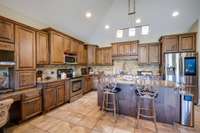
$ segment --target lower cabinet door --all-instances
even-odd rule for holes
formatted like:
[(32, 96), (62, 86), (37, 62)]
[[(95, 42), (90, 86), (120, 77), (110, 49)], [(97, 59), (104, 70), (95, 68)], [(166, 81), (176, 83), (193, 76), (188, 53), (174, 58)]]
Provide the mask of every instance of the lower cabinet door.
[(56, 98), (57, 96), (56, 91), (56, 87), (54, 88), (45, 88), (43, 93), (44, 107), (44, 111), (47, 111), (55, 107), (56, 107)]
[(60, 105), (64, 103), (65, 101), (65, 86), (63, 85), (59, 86), (57, 88), (57, 105)]
[(22, 120), (25, 120), (30, 118), (42, 112), (42, 104), (41, 97), (37, 97), (39, 98), (30, 99), (32, 100), (23, 101), (22, 104)]

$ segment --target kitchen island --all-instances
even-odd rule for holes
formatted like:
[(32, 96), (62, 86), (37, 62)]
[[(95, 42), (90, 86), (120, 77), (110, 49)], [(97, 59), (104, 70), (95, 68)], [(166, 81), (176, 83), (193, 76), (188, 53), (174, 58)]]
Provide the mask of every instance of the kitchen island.
[[(152, 81), (154, 80), (148, 81), (132, 81), (118, 80), (117, 83), (117, 87), (121, 89), (121, 93), (120, 91), (118, 95), (119, 105), (119, 110), (120, 114), (122, 114), (135, 117), (137, 116), (137, 96), (135, 92), (137, 85), (143, 85), (147, 84), (152, 83), (157, 87), (159, 91), (158, 96), (155, 101), (156, 111), (156, 115), (157, 121), (167, 123), (173, 124), (175, 122), (180, 122), (180, 95), (178, 87), (180, 87), (178, 85), (172, 82), (160, 80)], [(98, 90), (98, 105), (100, 106), (102, 105), (103, 97), (103, 92), (102, 90)], [(147, 101), (144, 101), (144, 106), (147, 107), (149, 106)]]

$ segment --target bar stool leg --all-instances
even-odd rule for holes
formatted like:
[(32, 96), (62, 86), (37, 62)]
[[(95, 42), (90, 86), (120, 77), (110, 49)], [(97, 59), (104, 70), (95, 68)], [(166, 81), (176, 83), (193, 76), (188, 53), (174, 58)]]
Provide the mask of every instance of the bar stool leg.
[(117, 113), (116, 108), (116, 97), (114, 93), (112, 96), (113, 98), (112, 103), (113, 101), (113, 111), (115, 119), (116, 119), (116, 111)]
[(105, 94), (103, 92), (103, 99), (102, 106), (102, 110), (104, 113), (104, 109), (105, 107), (104, 108), (105, 104)]
[(139, 128), (139, 124), (140, 112), (140, 105), (141, 99), (139, 97), (137, 107), (138, 108), (137, 111), (138, 109), (137, 114), (137, 119), (136, 128)]
[(156, 122), (156, 113), (155, 106), (155, 102), (156, 101), (152, 100), (153, 108), (153, 116), (154, 124), (156, 131), (156, 133), (158, 132), (158, 130)]

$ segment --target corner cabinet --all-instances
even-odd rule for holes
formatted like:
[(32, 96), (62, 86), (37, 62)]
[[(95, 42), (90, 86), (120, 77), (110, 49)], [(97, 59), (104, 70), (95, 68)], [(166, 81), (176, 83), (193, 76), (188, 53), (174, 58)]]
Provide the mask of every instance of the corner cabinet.
[(38, 32), (37, 31), (37, 35), (36, 37), (37, 41), (36, 46), (36, 61), (38, 65), (45, 65), (49, 64), (49, 46), (48, 37), (48, 33), (44, 32), (40, 32), (42, 31)]
[(35, 42), (36, 38), (35, 35), (35, 31), (31, 29), (24, 27), (16, 25), (15, 28), (15, 38), (16, 36), (15, 43), (15, 50), (16, 66), (16, 70), (25, 70), (36, 69), (35, 52)]
[(64, 36), (62, 34), (52, 31), (50, 31), (50, 64), (64, 64)]

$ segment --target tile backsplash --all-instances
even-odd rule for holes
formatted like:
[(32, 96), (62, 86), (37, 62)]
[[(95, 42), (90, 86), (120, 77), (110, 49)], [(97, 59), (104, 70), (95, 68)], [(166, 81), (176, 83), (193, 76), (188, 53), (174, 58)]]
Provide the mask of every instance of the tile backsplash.
[(116, 60), (113, 62), (113, 66), (97, 66), (93, 67), (94, 72), (103, 71), (106, 73), (104, 74), (119, 74), (121, 72), (125, 72), (123, 73), (137, 75), (137, 71), (152, 71), (153, 73), (153, 75), (159, 75), (159, 65), (138, 65), (138, 64), (137, 60)]
[[(152, 71), (153, 73), (153, 75), (159, 75), (159, 65), (138, 65), (137, 60), (116, 60), (113, 62), (113, 66), (94, 66), (92, 67), (94, 72), (95, 73), (104, 71), (105, 74), (118, 74), (121, 72), (125, 73), (126, 74), (130, 74), (137, 75), (137, 71)], [(57, 69), (68, 69), (73, 68), (71, 69), (75, 70), (76, 75), (81, 75), (81, 68), (85, 67), (86, 66), (82, 66), (64, 65), (50, 65), (46, 66), (40, 66), (37, 68), (37, 72), (39, 70), (43, 72), (43, 78), (49, 77), (53, 78), (57, 78)]]
[(42, 71), (43, 73), (43, 79), (47, 77), (53, 78), (57, 78), (57, 70), (60, 69), (73, 69), (77, 75), (80, 75), (81, 73), (81, 68), (85, 66), (80, 66), (66, 65), (48, 65), (46, 66), (38, 66), (37, 71)]

